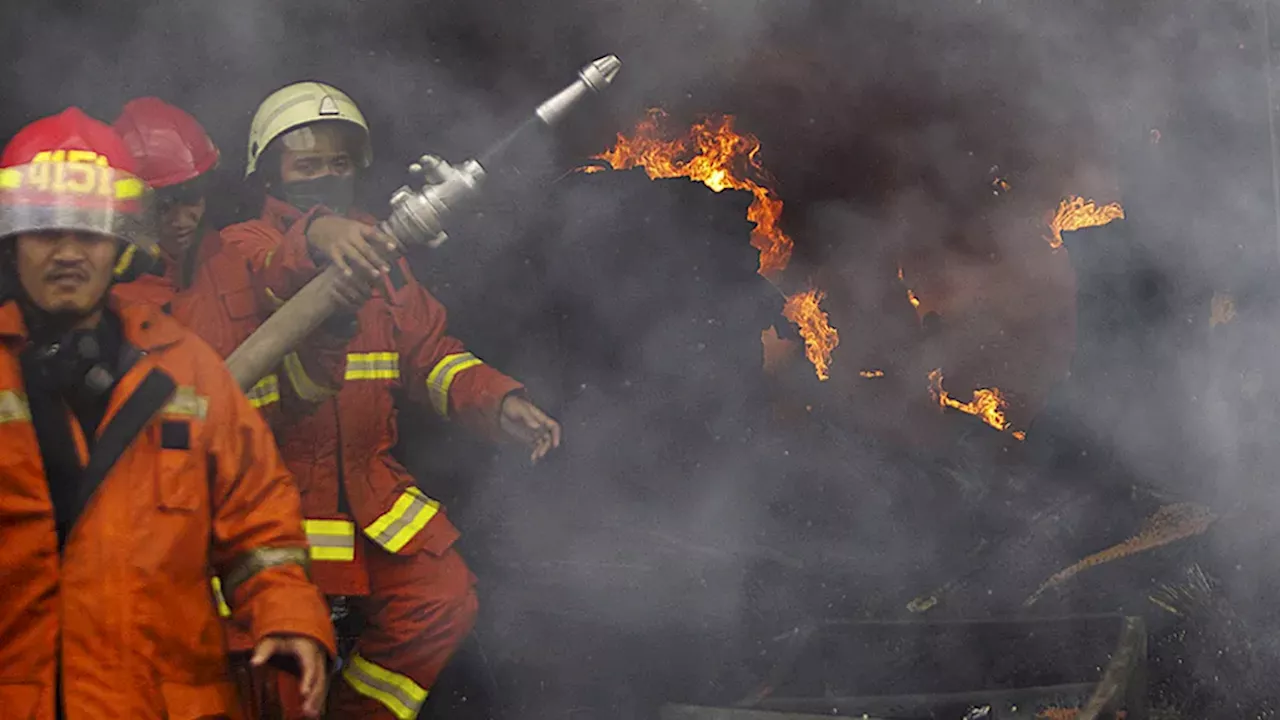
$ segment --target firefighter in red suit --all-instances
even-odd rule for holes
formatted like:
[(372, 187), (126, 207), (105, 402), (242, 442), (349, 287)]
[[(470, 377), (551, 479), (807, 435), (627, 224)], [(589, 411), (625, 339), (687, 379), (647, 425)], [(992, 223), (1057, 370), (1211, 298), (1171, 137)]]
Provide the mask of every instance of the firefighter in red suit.
[(330, 697), (330, 709), (339, 718), (414, 718), (438, 674), (470, 630), (478, 609), (473, 576), (452, 545), (459, 535), (440, 507), (390, 454), (398, 436), (393, 394), (402, 394), (495, 439), (506, 436), (527, 444), (535, 461), (560, 444), (560, 426), (523, 396), (520, 384), (482, 362), (446, 333), (446, 309), (414, 279), (404, 259), (385, 260), (395, 243), (374, 229), (374, 219), (352, 208), (356, 171), (371, 162), (370, 138), (364, 117), (346, 93), (322, 83), (303, 82), (280, 89), (261, 104), (251, 124), (247, 174), (266, 191), (261, 218), (224, 229), (223, 236), (246, 256), (261, 287), (262, 313), (268, 315), (330, 262), (341, 268), (351, 295), (372, 285), (373, 297), (358, 310), (355, 337), (348, 343), (344, 383), (338, 397), (276, 433), (282, 453), (300, 485), (313, 555), (313, 579), (329, 595), (361, 596), (366, 626)]
[[(158, 306), (192, 330), (225, 358), (254, 331), (259, 323), (254, 286), (247, 260), (204, 221), (209, 177), (220, 159), (218, 150), (201, 125), (183, 110), (153, 97), (141, 97), (128, 102), (113, 126), (137, 163), (139, 176), (153, 188), (157, 197), (157, 252), (151, 255), (129, 248), (116, 267), (115, 297), (124, 305), (142, 304)], [(278, 430), (291, 416), (313, 412), (316, 404), (337, 395), (345, 364), (345, 345), (351, 335), (320, 331), (308, 339), (306, 348), (289, 355), (277, 370), (261, 380), (245, 394), (272, 427)], [(244, 663), (252, 646), (245, 617), (227, 626), (237, 679), (250, 717), (264, 717), (266, 708), (282, 703), (294, 716), (300, 712), (296, 682), (286, 674), (281, 676), (278, 698), (273, 669), (252, 670)], [(231, 610), (222, 597), (220, 582), (213, 583), (223, 617), (231, 617)], [(366, 290), (346, 302), (352, 308), (359, 307), (369, 295)]]
[[(251, 334), (259, 322), (249, 262), (205, 222), (206, 196), (210, 174), (219, 163), (219, 152), (201, 125), (185, 111), (151, 96), (129, 101), (113, 125), (138, 164), (140, 177), (154, 189), (157, 198), (158, 240), (154, 257), (129, 249), (116, 267), (115, 295), (123, 304), (144, 303), (158, 306), (198, 334), (224, 358)], [(315, 403), (332, 397), (340, 386), (346, 336), (317, 332), (305, 348), (288, 356), (278, 371), (265, 377), (245, 394), (274, 428), (281, 422), (281, 413), (309, 413)], [(364, 295), (352, 302), (364, 302)]]

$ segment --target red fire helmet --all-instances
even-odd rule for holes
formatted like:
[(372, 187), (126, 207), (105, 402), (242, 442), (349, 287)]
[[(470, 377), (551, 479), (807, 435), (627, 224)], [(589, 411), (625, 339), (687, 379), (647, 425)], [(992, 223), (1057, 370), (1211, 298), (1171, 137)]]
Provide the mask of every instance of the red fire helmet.
[(72, 107), (58, 114), (35, 121), (18, 132), (0, 154), (0, 237), (35, 231), (62, 230), (108, 234), (150, 248), (154, 241), (150, 228), (151, 189), (136, 174), (136, 163), (122, 139), (107, 125)]
[(155, 97), (141, 97), (128, 102), (113, 125), (138, 163), (138, 175), (152, 187), (158, 189), (187, 182), (207, 172), (218, 164), (219, 151), (198, 121), (186, 112)]

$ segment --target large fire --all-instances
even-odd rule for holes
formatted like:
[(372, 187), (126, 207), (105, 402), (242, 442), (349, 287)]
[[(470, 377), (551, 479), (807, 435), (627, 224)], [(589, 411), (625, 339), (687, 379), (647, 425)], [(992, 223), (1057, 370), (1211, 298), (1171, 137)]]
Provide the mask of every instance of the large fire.
[(1061, 200), (1056, 215), (1048, 222), (1052, 235), (1048, 240), (1052, 248), (1057, 249), (1063, 245), (1062, 232), (1078, 230), (1082, 228), (1105, 225), (1115, 220), (1124, 218), (1124, 211), (1120, 203), (1111, 203), (1100, 207), (1093, 201), (1077, 196), (1072, 196)]
[[(643, 167), (651, 179), (685, 178), (702, 183), (716, 192), (731, 189), (750, 192), (754, 196), (746, 217), (755, 224), (750, 243), (760, 252), (759, 273), (777, 284), (791, 257), (793, 242), (779, 226), (783, 204), (773, 190), (773, 178), (758, 161), (760, 142), (754, 135), (735, 131), (733, 116), (711, 116), (698, 121), (684, 134), (673, 138), (664, 137), (661, 124), (667, 115), (661, 109), (651, 109), (630, 137), (619, 133), (614, 148), (592, 158), (606, 161), (615, 171)], [(828, 315), (819, 307), (824, 294), (813, 288), (787, 297), (783, 314), (798, 327), (805, 341), (806, 353), (821, 380), (828, 379), (832, 352), (839, 342), (838, 332), (829, 324)]]
[[(940, 368), (930, 372), (928, 376), (931, 394), (941, 407), (949, 407), (964, 413), (978, 417), (997, 430), (1006, 431), (1011, 429), (1005, 413), (1008, 406), (1006, 399), (998, 388), (981, 388), (974, 390), (970, 402), (963, 403), (953, 397), (942, 387), (943, 376)], [(1025, 431), (1013, 431), (1013, 436), (1019, 440), (1025, 440)]]

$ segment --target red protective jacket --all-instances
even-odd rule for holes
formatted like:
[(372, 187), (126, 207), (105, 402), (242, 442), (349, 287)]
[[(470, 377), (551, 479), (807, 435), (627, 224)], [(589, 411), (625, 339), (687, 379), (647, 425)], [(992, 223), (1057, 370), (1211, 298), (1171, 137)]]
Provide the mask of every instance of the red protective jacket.
[[(136, 273), (137, 279), (114, 286), (113, 293), (123, 305), (149, 304), (160, 308), (194, 331), (223, 357), (229, 356), (259, 325), (258, 303), (248, 261), (222, 238), (218, 231), (207, 230), (187, 259), (191, 266), (184, 269), (182, 261), (164, 255), (162, 265), (155, 272)], [(278, 428), (288, 416), (311, 413), (316, 403), (334, 397), (340, 384), (345, 359), (343, 340), (324, 333), (317, 333), (310, 338), (304, 347), (288, 356), (277, 371), (265, 377), (246, 393), (253, 405), (261, 410), (271, 427)]]
[[(258, 638), (277, 633), (311, 636), (335, 652), (327, 605), (300, 565), (306, 559), (298, 496), (264, 423), (246, 400), (216, 354), (195, 335), (150, 306), (119, 309), (126, 342), (140, 353), (114, 390), (91, 457), (78, 423), (69, 421), (74, 447), (64, 448), (90, 469), (109, 459), (112, 449), (120, 450), (59, 551), (52, 503), (28, 406), (18, 355), (26, 333), (16, 302), (0, 307), (0, 590), (0, 718), (54, 719), (58, 660), (67, 720), (240, 717), (239, 704), (228, 674), (223, 634), (208, 583), (210, 566), (229, 579), (228, 596)], [(108, 441), (108, 434), (132, 416), (146, 424), (124, 444)], [(126, 400), (142, 401), (142, 407), (125, 406)]]
[[(401, 393), (485, 434), (497, 434), (502, 399), (522, 385), (480, 361), (446, 332), (446, 310), (413, 276), (403, 258), (358, 314), (359, 331), (348, 344), (344, 384), (336, 400), (324, 403), (310, 416), (298, 418), (276, 433), (283, 457), (299, 481), (312, 548), (328, 547), (331, 563), (313, 563), (313, 576), (322, 589), (331, 594), (358, 593), (368, 590), (355, 556), (354, 534), (357, 529), (385, 551), (407, 555), (424, 550), (438, 554), (448, 548), (459, 535), (438, 504), (416, 488), (413, 478), (389, 453), (398, 440), (393, 393)], [(265, 316), (317, 274), (304, 232), (315, 215), (329, 212), (321, 207), (304, 214), (274, 198), (267, 198), (262, 218), (223, 229), (223, 237), (247, 258), (260, 285), (261, 310)], [(314, 560), (324, 551), (313, 550)]]

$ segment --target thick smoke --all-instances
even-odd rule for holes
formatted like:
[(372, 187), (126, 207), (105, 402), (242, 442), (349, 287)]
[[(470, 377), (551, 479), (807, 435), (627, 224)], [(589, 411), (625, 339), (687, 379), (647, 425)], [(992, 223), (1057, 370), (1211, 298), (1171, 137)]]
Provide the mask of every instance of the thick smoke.
[[(1274, 384), (1276, 220), (1267, 111), (1267, 41), (1259, 4), (1053, 2), (845, 3), (722, 0), (435, 2), (180, 2), (70, 11), (45, 3), (5, 9), (4, 133), (72, 103), (108, 120), (130, 96), (153, 93), (198, 115), (223, 150), (221, 221), (255, 212), (238, 186), (251, 110), (270, 90), (302, 78), (322, 79), (349, 91), (369, 115), (377, 163), (363, 191), (370, 209), (380, 209), (410, 160), (428, 150), (456, 160), (482, 151), (591, 58), (617, 52), (625, 66), (610, 96), (522, 154), (528, 167), (495, 173), (493, 195), (441, 253), (414, 258), (419, 273), (451, 308), (454, 331), (490, 362), (528, 380), (533, 395), (567, 422), (566, 448), (542, 469), (523, 468), (515, 451), (494, 456), (411, 413), (402, 429), (425, 487), (452, 500), (489, 610), (478, 631), (491, 662), (555, 681), (602, 656), (588, 677), (629, 678), (611, 693), (563, 682), (564, 704), (581, 703), (601, 718), (663, 699), (730, 692), (713, 657), (813, 618), (900, 615), (910, 598), (951, 581), (974, 547), (1008, 544), (962, 593), (1000, 589), (997, 600), (956, 599), (965, 609), (1011, 611), (1052, 572), (1134, 532), (1146, 512), (1171, 499), (1200, 501), (1241, 522), (1214, 544), (1246, 616), (1272, 558), (1254, 549), (1270, 524)], [(697, 275), (715, 294), (673, 293), (682, 260), (752, 264), (741, 197), (604, 176), (555, 177), (608, 146), (652, 105), (668, 108), (676, 128), (700, 112), (729, 112), (761, 139), (797, 248), (788, 282), (820, 284), (841, 339), (830, 383), (818, 384), (801, 360), (771, 378), (698, 350), (687, 323), (785, 324), (761, 309), (780, 300), (766, 285)], [(941, 366), (952, 394), (997, 385), (1011, 395), (1013, 423), (1031, 433), (1025, 445), (932, 405), (925, 375)], [(1129, 218), (1050, 250), (1044, 216), (1070, 194), (1123, 203)], [(1209, 328), (1213, 295), (1233, 297), (1235, 320)], [(909, 286), (935, 315), (924, 328), (905, 300)], [(650, 243), (658, 258), (604, 252), (622, 243)], [(517, 676), (493, 681), (534, 696)], [(1100, 608), (1069, 597), (1058, 610)], [(869, 367), (887, 371), (880, 381), (857, 377)], [(606, 328), (594, 344), (581, 328)]]

